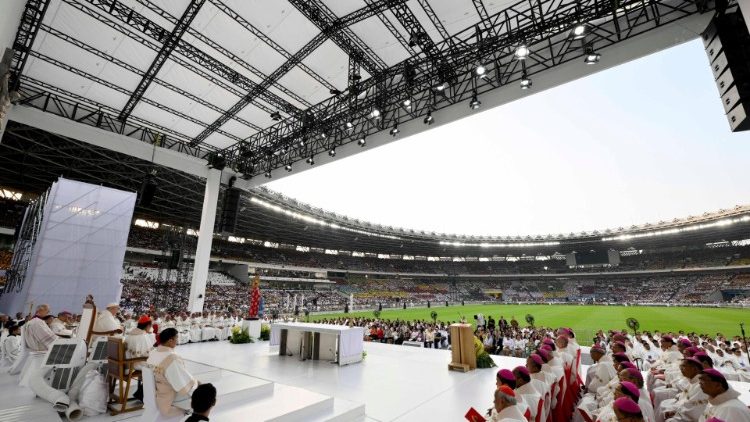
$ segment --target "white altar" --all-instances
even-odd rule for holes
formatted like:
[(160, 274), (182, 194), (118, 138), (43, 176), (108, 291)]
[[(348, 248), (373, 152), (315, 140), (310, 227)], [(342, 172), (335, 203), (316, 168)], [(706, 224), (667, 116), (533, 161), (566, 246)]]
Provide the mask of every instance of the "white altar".
[(276, 323), (271, 325), (270, 346), (279, 346), (279, 355), (286, 356), (296, 356), (301, 359), (324, 360), (335, 362), (341, 365), (345, 365), (362, 361), (364, 329), (360, 327), (351, 327), (340, 325), (305, 323)]

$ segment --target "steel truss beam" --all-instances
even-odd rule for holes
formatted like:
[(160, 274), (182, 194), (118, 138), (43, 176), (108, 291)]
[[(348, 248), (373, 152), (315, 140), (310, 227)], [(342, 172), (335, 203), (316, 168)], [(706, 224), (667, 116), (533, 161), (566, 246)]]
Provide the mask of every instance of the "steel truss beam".
[[(158, 42), (165, 36), (166, 30), (147, 18), (115, 0), (87, 0), (92, 7), (96, 8), (110, 15), (129, 27)], [(205, 68), (222, 78), (245, 89), (253, 89), (257, 85), (248, 78), (183, 40), (180, 40), (176, 45), (174, 51)], [(297, 115), (303, 113), (300, 109), (265, 88), (259, 96), (262, 100), (291, 115)], [(88, 7), (84, 7), (73, 0), (62, 0), (98, 20), (100, 15)], [(274, 110), (262, 106), (259, 102), (257, 105), (270, 113)]]
[[(402, 46), (406, 50), (409, 52), (410, 56), (416, 56), (418, 53), (409, 42), (409, 40), (406, 40), (398, 29), (393, 25), (388, 17), (384, 14), (376, 15), (379, 19), (386, 27)], [(371, 6), (375, 4), (375, 0), (365, 0), (366, 3)]]
[(187, 155), (203, 159), (207, 159), (208, 154), (215, 152), (216, 148), (209, 146), (189, 146), (189, 136), (176, 131), (132, 116), (125, 122), (117, 120), (119, 110), (66, 91), (41, 81), (26, 76), (22, 76), (23, 83), (19, 90), (21, 97), (17, 105), (24, 105), (87, 125), (95, 127), (132, 138), (146, 143), (177, 151)]
[(432, 8), (428, 1), (429, 0), (418, 0), (418, 2), (428, 17), (431, 22), (435, 27), (443, 39), (443, 40), (447, 40), (451, 38), (444, 26), (437, 15)]
[[(236, 63), (241, 65), (246, 70), (262, 80), (267, 76), (262, 72), (248, 63), (244, 60), (227, 49), (209, 38), (202, 33), (192, 28), (188, 28), (188, 33), (192, 36), (208, 45)], [(136, 0), (140, 3), (170, 22), (175, 24), (179, 21), (173, 16), (148, 0)], [(274, 83), (274, 87), (299, 103), (305, 107), (308, 107), (312, 104), (279, 83)]]
[[(45, 32), (99, 57), (128, 71), (139, 76), (144, 76), (144, 72), (132, 65), (98, 50), (72, 37), (46, 25), (42, 25), (41, 28)], [(208, 102), (204, 99), (167, 82), (155, 77), (152, 82), (157, 84), (208, 108), (222, 114), (224, 110), (217, 106)], [(233, 118), (240, 123), (256, 131), (260, 131), (261, 128), (237, 116)], [(150, 48), (155, 46), (147, 43), (141, 44)]]
[[(212, 4), (240, 25), (269, 46), (273, 48), (286, 59), (290, 59), (293, 55), (250, 23), (240, 15), (219, 0), (211, 0)], [(299, 63), (298, 67), (312, 77), (323, 86), (330, 90), (337, 88), (316, 72), (303, 63)], [(278, 84), (274, 87), (282, 87), (283, 85)]]
[[(56, 66), (62, 69), (80, 76), (128, 96), (131, 92), (120, 86), (79, 69), (73, 67), (67, 64), (38, 52), (33, 51), (29, 54), (36, 58)], [(191, 116), (166, 106), (148, 98), (143, 98), (142, 101), (147, 104), (165, 111), (202, 127), (206, 127), (208, 123), (203, 122)], [(228, 132), (218, 130), (217, 132), (238, 142), (242, 139)], [(121, 120), (118, 114), (118, 120)]]
[(11, 76), (9, 82), (9, 90), (18, 90), (21, 76), (23, 71), (33, 44), (49, 5), (49, 0), (27, 0), (25, 8), (14, 40), (13, 47), (14, 53), (11, 65)]
[[(360, 39), (348, 27), (362, 19), (355, 21), (350, 21), (336, 29), (336, 23), (341, 20), (348, 21), (347, 17), (340, 19), (320, 0), (289, 0), (289, 2), (307, 18), (311, 22), (316, 26), (341, 48), (346, 54), (356, 56), (361, 65), (372, 75), (379, 72), (388, 66)], [(379, 4), (374, 4), (360, 10), (363, 11), (371, 10), (377, 8)], [(385, 2), (392, 3), (395, 7), (396, 2)]]
[[(374, 7), (365, 7), (334, 21), (324, 29), (290, 58), (260, 83), (253, 87), (240, 101), (235, 104), (213, 123), (191, 141), (191, 145), (197, 145), (204, 141), (209, 135), (217, 130), (258, 96), (267, 91), (270, 86), (293, 68), (322, 44), (327, 39), (334, 36), (351, 25), (382, 12), (394, 4), (402, 2), (406, 0), (386, 0)], [(305, 112), (301, 115), (292, 117), (296, 124), (300, 124), (309, 113)]]
[(162, 47), (128, 100), (126, 104), (118, 117), (121, 120), (125, 120), (130, 115), (137, 104), (141, 99), (147, 89), (171, 54), (186, 31), (203, 6), (205, 0), (191, 0), (180, 19), (176, 23), (171, 33), (165, 37)]
[[(591, 0), (562, 4), (557, 0), (523, 0), (488, 18), (490, 22), (478, 27), (473, 25), (436, 45), (436, 50), (446, 58), (454, 77), (450, 86), (442, 91), (442, 96), (434, 95), (435, 87), (445, 81), (442, 72), (433, 65), (430, 58), (410, 59), (416, 74), (411, 80), (411, 90), (407, 89), (407, 82), (403, 75), (404, 64), (396, 65), (359, 84), (359, 89), (369, 93), (364, 100), (356, 100), (357, 93), (350, 91), (324, 101), (307, 111), (317, 119), (313, 127), (305, 127), (296, 119), (286, 119), (249, 137), (243, 143), (227, 148), (225, 154), (231, 163), (250, 160), (245, 166), (254, 169), (253, 176), (311, 157), (337, 145), (342, 145), (381, 131), (385, 128), (423, 116), (429, 110), (437, 110), (468, 99), (475, 93), (480, 94), (521, 79), (523, 72), (530, 76), (558, 65), (582, 58), (584, 53), (578, 40), (574, 41), (570, 31), (580, 22), (588, 23), (589, 27), (586, 44), (596, 49), (600, 49), (698, 13), (696, 3), (691, 0), (672, 0), (653, 2), (634, 0), (620, 2), (614, 10), (610, 0)], [(522, 66), (514, 56), (514, 47), (524, 42), (533, 51)], [(477, 61), (482, 61), (490, 77), (477, 78), (474, 72)], [(404, 112), (401, 102), (411, 95), (412, 107), (410, 112)], [(368, 117), (374, 106), (380, 109), (380, 120), (375, 120)], [(343, 130), (348, 121), (355, 123), (353, 130)], [(497, 35), (493, 35), (485, 28), (492, 28)]]

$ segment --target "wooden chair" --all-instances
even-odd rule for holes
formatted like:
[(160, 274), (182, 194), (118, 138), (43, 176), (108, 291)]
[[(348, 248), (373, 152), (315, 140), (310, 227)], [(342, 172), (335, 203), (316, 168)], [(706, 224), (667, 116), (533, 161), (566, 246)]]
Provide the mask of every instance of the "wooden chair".
[(135, 358), (127, 359), (125, 352), (125, 344), (121, 338), (115, 337), (109, 337), (107, 346), (108, 356), (108, 372), (107, 377), (110, 396), (114, 391), (116, 383), (119, 386), (117, 400), (110, 399), (108, 406), (111, 415), (139, 410), (144, 406), (140, 404), (128, 407), (128, 402), (129, 390), (133, 379), (142, 379), (141, 370), (135, 368), (135, 365), (140, 362), (146, 363), (146, 357)]

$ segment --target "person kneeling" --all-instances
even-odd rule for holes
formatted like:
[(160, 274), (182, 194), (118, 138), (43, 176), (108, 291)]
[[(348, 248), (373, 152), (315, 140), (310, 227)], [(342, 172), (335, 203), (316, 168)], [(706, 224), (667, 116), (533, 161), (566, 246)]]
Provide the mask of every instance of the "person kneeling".
[(177, 344), (178, 331), (173, 328), (167, 328), (159, 334), (160, 345), (150, 353), (147, 362), (154, 372), (156, 395), (156, 403), (160, 413), (166, 417), (174, 417), (184, 415), (184, 410), (173, 406), (173, 402), (187, 397), (198, 387), (199, 383), (186, 369), (184, 363), (174, 350)]

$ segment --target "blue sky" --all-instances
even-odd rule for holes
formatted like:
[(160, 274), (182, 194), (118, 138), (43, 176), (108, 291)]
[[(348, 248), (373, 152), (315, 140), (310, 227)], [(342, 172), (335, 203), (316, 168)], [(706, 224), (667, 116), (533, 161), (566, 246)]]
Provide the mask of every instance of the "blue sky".
[(266, 184), (269, 188), (321, 208), (381, 224), (450, 233), (496, 235), (541, 234), (600, 229), (671, 219), (750, 203), (750, 133), (731, 133), (700, 40), (696, 40), (537, 94), (377, 148)]

